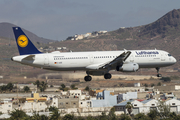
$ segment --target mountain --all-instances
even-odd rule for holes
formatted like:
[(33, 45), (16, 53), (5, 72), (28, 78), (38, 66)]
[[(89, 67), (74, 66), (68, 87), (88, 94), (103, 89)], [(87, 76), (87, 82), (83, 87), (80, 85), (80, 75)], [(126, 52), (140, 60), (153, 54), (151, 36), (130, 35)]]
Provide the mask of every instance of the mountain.
[[(0, 37), (10, 39), (14, 39), (14, 34), (12, 28), (13, 27), (18, 27), (15, 25), (10, 23), (2, 22), (4, 23), (0, 23)], [(25, 35), (26, 33), (28, 37), (34, 42), (47, 43), (53, 41), (53, 40), (46, 39), (41, 37), (39, 37), (33, 33), (29, 31), (22, 28), (22, 29), (25, 33)]]
[(163, 38), (167, 37), (171, 37), (173, 33), (173, 37), (174, 35), (178, 35), (179, 37), (180, 27), (180, 9), (177, 10), (175, 9), (171, 11), (156, 21), (150, 24), (146, 25), (141, 28), (140, 29), (141, 32), (137, 35), (139, 35), (139, 37), (146, 36), (149, 38), (150, 38), (154, 37), (159, 36)]

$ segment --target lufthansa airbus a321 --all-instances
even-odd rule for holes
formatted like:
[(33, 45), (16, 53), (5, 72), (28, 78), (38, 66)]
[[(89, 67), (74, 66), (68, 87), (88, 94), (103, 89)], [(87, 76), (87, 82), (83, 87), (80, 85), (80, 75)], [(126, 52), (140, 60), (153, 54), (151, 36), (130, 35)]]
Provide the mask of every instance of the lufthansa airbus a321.
[(43, 53), (39, 51), (21, 29), (20, 27), (13, 27), (14, 34), (16, 39), (16, 41), (20, 55), (12, 57), (12, 61), (14, 61), (23, 64), (44, 69), (54, 70), (61, 71), (71, 71), (82, 70), (86, 71), (87, 75), (84, 78), (85, 81), (91, 81), (92, 79), (91, 75), (103, 75), (105, 79), (111, 79), (111, 74), (108, 72), (111, 70), (115, 70), (123, 72), (136, 72), (138, 69), (143, 68), (156, 68), (157, 72), (157, 77), (161, 77), (161, 73), (160, 75), (159, 72), (160, 67), (164, 67), (172, 65), (176, 63), (176, 59), (167, 52), (162, 50), (133, 50), (113, 51), (105, 51), (83, 52), (66, 52), (60, 53), (62, 52), (57, 51), (50, 53)]

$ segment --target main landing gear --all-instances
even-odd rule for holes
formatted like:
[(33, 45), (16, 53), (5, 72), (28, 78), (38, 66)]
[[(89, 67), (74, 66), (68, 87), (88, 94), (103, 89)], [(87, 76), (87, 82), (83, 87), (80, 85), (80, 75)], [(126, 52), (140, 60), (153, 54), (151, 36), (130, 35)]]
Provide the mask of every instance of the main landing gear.
[(104, 73), (104, 78), (107, 79), (111, 79), (112, 75), (110, 73), (106, 73), (105, 75)]
[(159, 69), (161, 69), (157, 67), (156, 69), (157, 71), (157, 77), (162, 77), (161, 73), (160, 75), (159, 73)]
[(84, 77), (84, 79), (87, 83), (87, 81), (91, 81), (92, 79), (92, 77), (88, 75)]
[[(104, 78), (107, 79), (111, 79), (112, 75), (110, 73), (106, 73), (105, 75), (104, 73)], [(91, 81), (92, 79), (92, 77), (88, 75), (84, 77), (84, 79), (87, 83), (87, 81)]]

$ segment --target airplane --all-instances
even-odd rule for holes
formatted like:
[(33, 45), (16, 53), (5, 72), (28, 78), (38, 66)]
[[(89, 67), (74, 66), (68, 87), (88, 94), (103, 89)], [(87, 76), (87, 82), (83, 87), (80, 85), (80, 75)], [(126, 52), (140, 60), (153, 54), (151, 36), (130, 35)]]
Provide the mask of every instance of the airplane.
[(111, 79), (112, 75), (108, 72), (111, 70), (114, 70), (122, 72), (135, 72), (139, 70), (137, 69), (144, 68), (156, 68), (157, 72), (157, 77), (161, 77), (163, 75), (159, 74), (159, 68), (172, 65), (176, 63), (176, 60), (172, 55), (165, 51), (161, 50), (153, 49), (155, 50), (128, 50), (124, 49), (123, 51), (103, 51), (81, 52), (62, 52), (56, 51), (49, 53), (43, 53), (38, 50), (33, 44), (27, 36), (22, 30), (20, 27), (13, 27), (13, 30), (15, 37), (19, 53), (21, 55), (12, 57), (11, 60), (19, 63), (43, 69), (53, 70), (60, 71), (73, 71), (82, 70), (86, 71), (87, 76), (83, 77), (85, 81), (91, 81), (92, 79), (91, 75), (99, 75), (97, 76), (103, 75), (105, 79)]

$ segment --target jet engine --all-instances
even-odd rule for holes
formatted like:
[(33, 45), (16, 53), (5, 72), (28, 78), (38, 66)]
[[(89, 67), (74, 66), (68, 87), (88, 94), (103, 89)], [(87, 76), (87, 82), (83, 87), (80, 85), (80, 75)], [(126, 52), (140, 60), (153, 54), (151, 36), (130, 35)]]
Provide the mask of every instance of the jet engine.
[(136, 63), (125, 63), (121, 66), (117, 66), (116, 69), (117, 71), (128, 72), (134, 72), (138, 70), (139, 69), (139, 65)]

